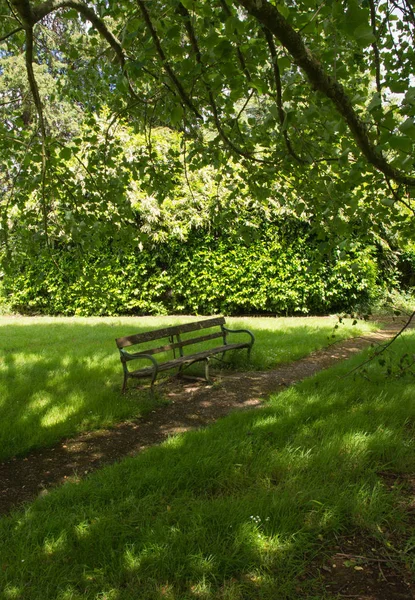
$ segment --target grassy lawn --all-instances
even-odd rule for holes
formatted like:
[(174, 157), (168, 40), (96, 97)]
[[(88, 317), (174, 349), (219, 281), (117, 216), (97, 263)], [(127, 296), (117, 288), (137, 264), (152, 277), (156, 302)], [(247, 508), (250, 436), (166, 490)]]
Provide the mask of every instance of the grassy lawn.
[[(404, 531), (406, 518), (401, 507), (399, 486), (392, 490), (384, 483), (380, 472), (414, 472), (415, 376), (409, 370), (385, 380), (384, 371), (393, 364), (370, 363), (364, 376), (341, 377), (362, 359), (358, 358), (321, 373), (270, 399), (265, 408), (231, 415), (206, 429), (178, 436), (137, 456), (105, 469), (77, 484), (69, 483), (8, 518), (0, 519), (1, 560), (0, 585), (5, 600), (75, 600), (80, 599), (141, 600), (285, 600), (328, 598), (322, 585), (308, 577), (310, 562), (336, 544), (336, 535), (355, 531), (369, 539), (384, 541), (393, 560), (410, 562), (415, 538), (415, 531), (406, 529), (406, 544), (394, 546), (394, 538)], [(389, 354), (397, 365), (401, 354), (415, 354), (415, 331), (404, 335)]]
[[(48, 318), (0, 317), (0, 460), (27, 452), (30, 448), (49, 445), (63, 437), (100, 427), (106, 427), (123, 420), (140, 416), (152, 407), (154, 402), (146, 392), (121, 395), (122, 369), (114, 339), (118, 337), (187, 321), (190, 317), (108, 318)], [(323, 318), (275, 319), (271, 318), (229, 319), (230, 327), (252, 329), (257, 339), (250, 364), (246, 364), (246, 351), (234, 360), (237, 368), (262, 369), (299, 358), (333, 341), (331, 337), (336, 318)], [(353, 327), (350, 321), (335, 330), (336, 339), (356, 335), (374, 328), (373, 324), (359, 323)]]

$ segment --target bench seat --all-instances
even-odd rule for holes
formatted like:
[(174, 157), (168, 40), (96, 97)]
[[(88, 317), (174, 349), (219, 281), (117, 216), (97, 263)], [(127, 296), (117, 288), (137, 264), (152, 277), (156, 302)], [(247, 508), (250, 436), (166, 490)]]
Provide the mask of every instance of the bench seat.
[[(242, 343), (235, 343), (224, 345), (201, 352), (173, 359), (158, 365), (158, 370), (159, 372), (171, 369), (178, 366), (202, 361), (215, 354), (222, 354), (230, 350), (246, 348), (246, 344)], [(153, 367), (145, 367), (134, 371), (130, 371), (130, 376), (138, 378), (151, 376), (153, 373)], [(147, 357), (145, 353), (139, 354), (142, 358)]]

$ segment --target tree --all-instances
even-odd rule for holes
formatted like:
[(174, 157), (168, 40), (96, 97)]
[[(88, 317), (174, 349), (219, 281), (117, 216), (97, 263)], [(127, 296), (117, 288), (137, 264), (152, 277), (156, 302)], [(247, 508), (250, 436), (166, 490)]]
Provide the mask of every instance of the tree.
[[(291, 208), (299, 214), (314, 215), (316, 221), (346, 237), (346, 229), (375, 227), (376, 235), (391, 238), (401, 235), (413, 235), (414, 197), (415, 89), (413, 81), (415, 15), (410, 0), (336, 0), (318, 3), (312, 0), (278, 2), (263, 0), (222, 0), (198, 2), (191, 0), (89, 2), (78, 0), (14, 1), (2, 3), (5, 16), (0, 37), (4, 44), (3, 61), (24, 51), (27, 78), (38, 118), (31, 130), (34, 143), (41, 143), (37, 185), (43, 212), (43, 226), (47, 232), (51, 192), (58, 183), (51, 177), (53, 164), (77, 152), (75, 143), (59, 155), (53, 149), (58, 135), (52, 131), (47, 109), (52, 99), (42, 96), (36, 65), (47, 66), (47, 72), (58, 78), (60, 102), (69, 98), (87, 117), (108, 104), (115, 120), (128, 117), (130, 124), (147, 133), (161, 124), (181, 131), (186, 142), (185, 156), (189, 171), (208, 164), (225, 166), (231, 156), (241, 164), (253, 195), (266, 201), (275, 194), (275, 182), (283, 182), (299, 196)], [(22, 128), (6, 125), (2, 132), (8, 149), (20, 142)], [(49, 31), (60, 32), (51, 43), (41, 41)], [(11, 171), (22, 158), (18, 150)]]

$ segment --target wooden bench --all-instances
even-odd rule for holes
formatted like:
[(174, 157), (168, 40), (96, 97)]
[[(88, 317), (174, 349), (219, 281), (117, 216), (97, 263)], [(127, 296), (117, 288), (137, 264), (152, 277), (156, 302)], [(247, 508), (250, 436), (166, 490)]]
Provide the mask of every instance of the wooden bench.
[[(219, 354), (224, 355), (227, 351), (247, 348), (249, 357), (255, 339), (253, 334), (249, 331), (244, 329), (238, 330), (231, 330), (225, 327), (225, 317), (216, 317), (160, 329), (116, 339), (116, 343), (119, 350), (124, 373), (124, 380), (122, 388), (122, 394), (126, 389), (128, 378), (142, 378), (151, 377), (151, 390), (159, 372), (177, 368), (179, 373), (192, 364), (199, 362), (205, 362), (205, 379), (209, 382), (209, 359)], [(195, 351), (195, 345), (221, 338), (221, 344), (205, 350)], [(128, 365), (132, 360), (149, 361), (152, 365), (142, 367), (136, 370), (129, 370)], [(228, 343), (228, 334), (243, 334), (249, 335), (249, 341), (244, 341)], [(202, 330), (209, 330), (200, 335), (182, 339), (182, 335), (201, 331)], [(148, 347), (149, 342), (166, 339), (167, 344)], [(145, 345), (142, 349), (131, 353), (125, 349), (126, 347)], [(155, 355), (162, 354), (166, 355), (157, 361)]]

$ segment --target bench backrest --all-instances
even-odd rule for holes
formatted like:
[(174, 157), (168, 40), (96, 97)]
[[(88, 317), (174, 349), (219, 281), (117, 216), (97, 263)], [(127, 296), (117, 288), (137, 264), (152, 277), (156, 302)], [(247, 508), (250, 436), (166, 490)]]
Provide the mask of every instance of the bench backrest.
[[(116, 339), (117, 348), (122, 349), (131, 346), (164, 338), (168, 338), (173, 341), (169, 344), (154, 348), (145, 350), (145, 354), (154, 354), (164, 352), (192, 344), (210, 340), (224, 336), (222, 329), (216, 332), (184, 340), (180, 340), (180, 334), (218, 327), (225, 325), (225, 317), (214, 317), (216, 318), (207, 319), (169, 327), (139, 334), (123, 337)], [(177, 341), (173, 342), (175, 336)]]

